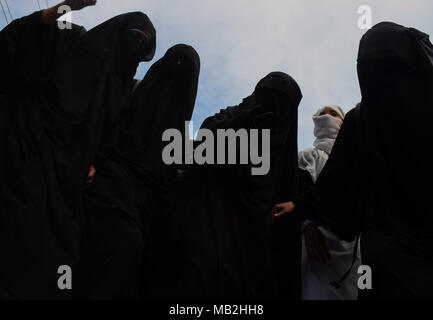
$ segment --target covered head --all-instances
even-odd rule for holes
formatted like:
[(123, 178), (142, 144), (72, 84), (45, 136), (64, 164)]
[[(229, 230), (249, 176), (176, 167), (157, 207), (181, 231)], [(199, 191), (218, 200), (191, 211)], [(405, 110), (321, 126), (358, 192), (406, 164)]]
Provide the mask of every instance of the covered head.
[[(376, 25), (363, 36), (360, 43), (358, 55), (358, 75), (362, 97), (362, 107), (365, 109), (381, 100), (385, 102), (384, 106), (370, 111), (377, 114), (382, 114), (390, 112), (395, 112), (401, 103), (412, 95), (423, 92), (428, 87), (433, 75), (433, 47), (427, 34), (413, 28), (409, 28), (390, 22), (383, 22)], [(386, 105), (390, 105), (390, 99), (397, 103), (390, 110), (386, 110)]]
[(131, 106), (127, 118), (122, 125), (122, 135), (119, 148), (128, 159), (139, 166), (144, 166), (149, 161), (162, 163), (161, 154), (163, 145), (162, 140), (162, 134), (167, 129), (176, 129), (182, 132), (184, 131), (185, 122), (191, 119), (196, 99), (200, 68), (200, 58), (196, 51), (190, 46), (182, 44), (178, 44), (169, 49), (163, 57), (151, 66), (144, 78), (135, 90), (133, 94)]
[(154, 27), (147, 15), (141, 12), (129, 12), (131, 13), (122, 14), (112, 18), (88, 31), (82, 38), (81, 45), (84, 51), (89, 51), (98, 52), (103, 56), (111, 54), (116, 62), (116, 71), (122, 75), (126, 75), (130, 77), (134, 76), (137, 67), (140, 62), (149, 61), (153, 59), (156, 47), (156, 32)]
[(343, 111), (341, 107), (334, 105), (328, 105), (318, 109), (314, 115), (315, 116), (329, 115), (336, 118), (341, 118), (339, 119), (343, 120), (345, 116), (345, 112)]
[[(433, 237), (430, 226), (432, 222), (431, 215), (427, 214), (430, 207), (431, 187), (421, 188), (417, 187), (424, 181), (429, 182), (433, 177), (430, 162), (423, 159), (424, 150), (431, 144), (432, 136), (430, 127), (433, 114), (433, 47), (427, 34), (413, 28), (409, 28), (390, 22), (378, 23), (361, 38), (358, 56), (358, 75), (362, 97), (359, 115), (361, 127), (360, 134), (364, 150), (360, 155), (369, 155), (363, 160), (373, 181), (368, 188), (375, 188), (378, 206), (387, 199), (391, 205), (383, 206), (379, 209), (387, 217), (386, 224), (409, 243), (417, 239), (413, 248), (420, 248), (432, 242)], [(429, 254), (433, 255), (433, 248), (430, 244)], [(407, 200), (402, 203), (401, 199)]]
[(314, 146), (324, 151), (328, 154), (331, 152), (334, 142), (337, 137), (343, 122), (345, 115), (344, 111), (338, 106), (333, 105), (329, 105), (321, 108), (315, 113), (313, 117), (314, 127), (314, 136), (317, 138), (314, 142)]
[[(278, 163), (275, 167), (277, 173), (278, 179), (275, 197), (276, 202), (289, 200), (296, 194), (298, 181), (297, 178), (298, 132), (298, 107), (302, 98), (302, 94), (298, 84), (292, 77), (282, 72), (272, 72), (262, 79), (256, 86), (255, 95), (256, 102), (262, 105), (267, 112), (272, 112), (273, 116), (271, 131), (273, 137), (271, 141), (272, 147), (280, 151), (280, 155)], [(273, 156), (271, 149), (271, 157)]]
[(362, 96), (361, 109), (370, 148), (380, 151), (381, 157), (386, 163), (396, 163), (395, 158), (403, 160), (401, 154), (405, 155), (405, 165), (410, 166), (418, 162), (415, 158), (409, 159), (410, 155), (414, 155), (414, 149), (425, 146), (429, 142), (427, 131), (432, 114), (433, 93), (431, 89), (433, 85), (433, 47), (429, 40), (428, 35), (413, 28), (409, 28), (390, 22), (383, 22), (376, 25), (363, 36), (360, 43), (358, 57), (358, 75)]
[(253, 94), (249, 97), (245, 99), (241, 106), (244, 110), (246, 108), (255, 109), (258, 105), (261, 114), (272, 113), (272, 121), (267, 123), (263, 128), (269, 128), (274, 135), (277, 136), (281, 144), (285, 143), (289, 133), (297, 124), (297, 109), (302, 98), (302, 93), (297, 83), (292, 77), (285, 73), (281, 72), (272, 72), (260, 80), (256, 86)]

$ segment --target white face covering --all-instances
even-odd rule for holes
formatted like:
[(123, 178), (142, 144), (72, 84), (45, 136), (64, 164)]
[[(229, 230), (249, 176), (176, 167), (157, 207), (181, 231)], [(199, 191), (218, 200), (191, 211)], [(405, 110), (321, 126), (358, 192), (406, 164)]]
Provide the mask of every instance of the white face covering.
[(338, 134), (343, 121), (330, 115), (326, 114), (324, 115), (317, 115), (313, 116), (313, 120), (315, 125), (314, 131), (314, 135), (316, 138), (313, 145), (320, 150), (325, 151), (328, 155), (330, 154), (336, 138)]
[[(315, 182), (326, 163), (332, 150), (335, 140), (337, 137), (343, 121), (328, 114), (322, 115), (319, 114), (323, 112), (324, 108), (320, 108), (313, 117), (313, 120), (315, 124), (314, 133), (316, 139), (314, 142), (314, 148), (304, 150), (299, 153), (299, 166), (300, 168), (309, 172), (314, 182)], [(340, 107), (334, 106), (329, 106), (334, 110), (344, 118), (344, 112)]]

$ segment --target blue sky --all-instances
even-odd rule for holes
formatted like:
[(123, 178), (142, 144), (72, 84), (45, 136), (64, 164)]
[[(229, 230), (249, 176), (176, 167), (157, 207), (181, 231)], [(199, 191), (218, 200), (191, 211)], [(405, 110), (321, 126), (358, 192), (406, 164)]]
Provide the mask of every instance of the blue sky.
[[(353, 107), (360, 99), (356, 70), (356, 55), (359, 41), (364, 32), (357, 27), (358, 16), (357, 10), (360, 5), (368, 5), (372, 8), (373, 24), (382, 21), (392, 21), (408, 26), (416, 27), (429, 34), (433, 31), (433, 2), (429, 0), (398, 1), (386, 0), (359, 1), (355, 0), (269, 0), (265, 1), (249, 0), (99, 0), (98, 5), (73, 14), (73, 23), (84, 25), (88, 29), (113, 16), (130, 11), (143, 11), (150, 17), (157, 30), (157, 50), (154, 62), (162, 56), (169, 47), (178, 43), (193, 45), (200, 55), (202, 65), (197, 103), (193, 117), (194, 125), (196, 130), (203, 120), (226, 106), (235, 105), (252, 92), (259, 79), (271, 71), (283, 71), (293, 76), (300, 84), (304, 97), (299, 110), (299, 149), (311, 146), (314, 139), (312, 115), (320, 106), (338, 104), (346, 111)], [(37, 0), (8, 0), (12, 15), (16, 18), (38, 10)], [(143, 63), (136, 74), (141, 79), (151, 63)], [(4, 14), (0, 12), (0, 28), (5, 25)], [(42, 7), (46, 5), (46, 0), (38, 0)], [(47, 0), (50, 5), (55, 4), (56, 0)]]

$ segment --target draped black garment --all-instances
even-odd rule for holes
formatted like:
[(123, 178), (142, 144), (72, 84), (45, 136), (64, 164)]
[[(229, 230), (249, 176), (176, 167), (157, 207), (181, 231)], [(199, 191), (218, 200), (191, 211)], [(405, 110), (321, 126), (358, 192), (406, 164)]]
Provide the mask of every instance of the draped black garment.
[(0, 159), (0, 275), (0, 295), (6, 298), (66, 298), (72, 295), (71, 291), (58, 289), (58, 267), (68, 264), (74, 271), (79, 257), (79, 244), (82, 226), (82, 194), (90, 164), (94, 161), (105, 135), (102, 120), (119, 110), (118, 102), (125, 99), (123, 78), (114, 71), (119, 57), (129, 57), (132, 65), (139, 64), (132, 57), (143, 59), (154, 49), (133, 48), (124, 45), (129, 41), (129, 27), (149, 31), (151, 43), (154, 36), (154, 29), (145, 15), (140, 13), (133, 13), (120, 16), (88, 32), (74, 24), (71, 29), (60, 30), (56, 23), (49, 26), (41, 24), (41, 11), (14, 21), (0, 33), (2, 59), (0, 117), (0, 147), (2, 151)]
[[(197, 165), (187, 169), (177, 190), (178, 202), (172, 209), (172, 213), (168, 245), (164, 252), (166, 259), (161, 265), (165, 278), (159, 277), (159, 298), (172, 298), (181, 299), (196, 298), (200, 299), (219, 298), (256, 298), (271, 297), (273, 293), (272, 254), (272, 219), (271, 212), (274, 202), (279, 195), (276, 189), (280, 178), (289, 178), (288, 184), (292, 183), (297, 171), (297, 108), (302, 97), (299, 87), (291, 77), (283, 73), (277, 72), (268, 75), (258, 83), (253, 94), (243, 100), (240, 105), (228, 108), (205, 120), (202, 127), (210, 130), (215, 133), (219, 129), (271, 129), (270, 170), (266, 176), (251, 176), (251, 165)], [(288, 165), (292, 166), (287, 171), (283, 170)], [(287, 159), (293, 155), (296, 159)]]
[(314, 188), (296, 202), (301, 208), (305, 205), (322, 206), (317, 218), (326, 224), (343, 239), (350, 241), (361, 231), (362, 262), (372, 268), (373, 290), (361, 291), (360, 298), (383, 298), (387, 299), (432, 298), (433, 274), (433, 233), (431, 227), (433, 220), (430, 197), (433, 191), (429, 182), (433, 177), (424, 153), (432, 138), (429, 125), (432, 114), (433, 96), (431, 88), (433, 84), (433, 48), (426, 34), (412, 28), (407, 28), (387, 21), (377, 25), (367, 32), (361, 40), (358, 57), (358, 74), (362, 97), (362, 103), (347, 115), (330, 157)]
[(152, 65), (134, 92), (128, 112), (123, 114), (119, 124), (119, 134), (115, 152), (107, 159), (99, 164), (95, 181), (85, 193), (86, 215), (86, 232), (82, 243), (83, 253), (84, 294), (92, 298), (107, 298), (112, 299), (139, 298), (145, 295), (153, 296), (148, 290), (156, 253), (155, 248), (164, 231), (166, 210), (170, 200), (169, 191), (177, 177), (177, 168), (165, 165), (162, 161), (162, 133), (167, 129), (173, 128), (183, 131), (184, 122), (190, 120), (193, 111), (197, 90), (200, 65), (199, 56), (191, 46), (177, 45), (168, 50), (164, 57)]

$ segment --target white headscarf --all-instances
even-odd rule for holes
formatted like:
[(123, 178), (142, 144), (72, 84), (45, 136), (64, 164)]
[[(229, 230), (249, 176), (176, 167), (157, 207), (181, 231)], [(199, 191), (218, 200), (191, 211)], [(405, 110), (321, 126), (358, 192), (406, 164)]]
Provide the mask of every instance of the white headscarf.
[[(332, 150), (335, 140), (338, 135), (340, 128), (342, 124), (342, 120), (336, 118), (328, 114), (320, 115), (326, 107), (323, 107), (314, 114), (313, 119), (315, 125), (314, 132), (316, 139), (313, 144), (314, 148), (309, 148), (304, 150), (299, 153), (299, 167), (309, 172), (314, 182), (315, 182), (327, 161)], [(344, 112), (340, 107), (331, 105), (332, 106), (326, 106), (331, 108), (339, 114), (344, 120), (345, 114)]]

